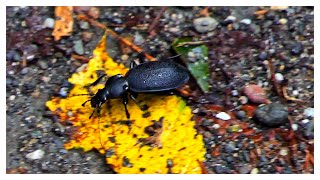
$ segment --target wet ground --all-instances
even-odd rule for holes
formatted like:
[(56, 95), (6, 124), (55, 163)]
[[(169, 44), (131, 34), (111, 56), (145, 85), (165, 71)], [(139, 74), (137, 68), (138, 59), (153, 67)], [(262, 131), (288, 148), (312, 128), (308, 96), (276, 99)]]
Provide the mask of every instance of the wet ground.
[[(55, 41), (51, 35), (54, 25), (54, 7), (7, 7), (6, 48), (6, 87), (7, 173), (113, 173), (112, 169), (107, 166), (103, 157), (96, 152), (83, 153), (79, 150), (66, 151), (62, 145), (68, 141), (70, 127), (62, 126), (45, 107), (45, 102), (52, 96), (65, 96), (71, 86), (66, 79), (84, 65), (92, 54), (93, 50), (103, 34), (104, 30), (83, 20), (76, 19), (76, 15), (83, 14), (98, 22), (106, 24), (121, 36), (126, 36), (154, 57), (168, 57), (174, 55), (169, 45), (177, 38), (188, 36), (195, 41), (202, 41), (209, 49), (210, 79), (211, 91), (204, 95), (194, 83), (190, 83), (198, 102), (210, 102), (210, 105), (205, 105), (189, 100), (189, 105), (192, 106), (199, 133), (203, 134), (207, 150), (206, 160), (203, 164), (205, 173), (313, 173), (313, 133), (314, 81), (313, 77), (314, 57), (314, 7), (211, 7), (207, 9), (203, 7), (75, 7), (73, 31), (71, 35)], [(285, 106), (284, 118), (291, 121), (284, 121), (275, 127), (269, 127), (268, 123), (274, 119), (284, 119), (280, 116), (267, 118), (267, 123), (259, 124), (251, 118), (249, 107), (255, 109), (259, 102), (249, 93), (243, 92), (243, 88), (249, 84), (259, 85), (266, 94), (262, 99), (269, 102), (280, 102), (268, 104), (278, 110)], [(138, 58), (138, 53), (126, 48), (115, 39), (110, 37), (108, 49), (110, 56), (119, 62), (129, 65), (130, 61)], [(237, 121), (222, 121), (215, 118), (218, 111), (235, 113)], [(249, 91), (261, 91), (250, 87)], [(268, 113), (261, 117), (269, 117)], [(285, 91), (287, 96), (282, 95)]]

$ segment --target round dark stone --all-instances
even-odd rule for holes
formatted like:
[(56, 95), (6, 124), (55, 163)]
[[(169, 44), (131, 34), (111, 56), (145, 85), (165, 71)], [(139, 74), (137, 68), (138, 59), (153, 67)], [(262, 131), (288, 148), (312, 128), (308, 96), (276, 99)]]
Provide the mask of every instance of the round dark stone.
[(245, 164), (239, 168), (239, 173), (242, 174), (249, 174), (251, 170), (252, 169), (250, 165), (246, 164)]
[(254, 117), (254, 119), (263, 125), (273, 127), (282, 125), (288, 122), (288, 110), (287, 106), (283, 105), (279, 103), (275, 102), (276, 103), (272, 103), (258, 107), (255, 112)]
[(224, 149), (226, 153), (230, 153), (234, 152), (236, 148), (234, 144), (234, 143), (231, 142), (227, 144), (226, 145)]
[(303, 133), (305, 138), (309, 139), (313, 139), (314, 137), (314, 121), (312, 120), (309, 122), (308, 122), (304, 128)]
[(217, 166), (214, 166), (213, 170), (216, 172), (214, 173), (221, 174), (231, 173), (230, 169), (227, 167), (220, 165), (216, 165)]
[(246, 118), (246, 112), (241, 110), (240, 112), (239, 110), (236, 114), (237, 118), (239, 118), (241, 120), (245, 118)]
[(291, 53), (294, 55), (298, 55), (302, 53), (303, 49), (303, 47), (301, 43), (297, 43), (294, 45), (293, 46), (291, 50)]
[(268, 55), (266, 51), (265, 53), (264, 51), (260, 53), (258, 57), (260, 59), (258, 60), (263, 60), (267, 59)]

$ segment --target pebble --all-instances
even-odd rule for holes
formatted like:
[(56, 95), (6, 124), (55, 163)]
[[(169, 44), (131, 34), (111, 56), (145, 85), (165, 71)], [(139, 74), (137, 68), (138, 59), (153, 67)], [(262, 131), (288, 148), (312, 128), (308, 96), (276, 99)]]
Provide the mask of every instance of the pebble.
[(48, 68), (48, 65), (46, 61), (41, 60), (37, 62), (39, 63), (37, 64), (41, 67), (40, 68), (44, 70)]
[(59, 95), (62, 97), (67, 97), (68, 93), (68, 88), (64, 87), (63, 87), (59, 90)]
[(244, 87), (243, 92), (248, 98), (251, 102), (259, 104), (267, 103), (270, 100), (268, 100), (265, 92), (264, 89), (257, 85), (253, 84), (252, 84)]
[(43, 157), (45, 153), (43, 150), (39, 149), (35, 151), (27, 154), (26, 157), (27, 158), (33, 160), (39, 159), (43, 158)]
[(236, 125), (238, 124), (230, 126), (228, 128), (229, 133), (230, 132), (241, 132), (242, 130), (240, 126), (241, 125)]
[(307, 117), (314, 117), (314, 108), (308, 108), (304, 110), (303, 115)]
[(55, 20), (52, 18), (46, 18), (43, 25), (44, 28), (48, 28), (53, 29), (54, 28)]
[(88, 42), (92, 39), (93, 33), (85, 31), (84, 33), (83, 31), (82, 38), (85, 42)]
[(238, 98), (240, 99), (239, 100), (242, 105), (243, 103), (243, 105), (248, 103), (248, 98), (246, 96), (242, 96)]
[(268, 56), (267, 52), (264, 51), (262, 52), (258, 55), (258, 57), (261, 61), (262, 60), (266, 60)]
[(295, 123), (291, 125), (292, 130), (294, 131), (298, 130), (298, 124), (295, 124)]
[(238, 96), (238, 94), (239, 94), (237, 90), (232, 90), (231, 92), (232, 96)]
[(81, 55), (85, 54), (84, 53), (83, 43), (82, 40), (77, 40), (79, 41), (74, 41), (74, 44), (73, 49), (77, 54)]
[(95, 7), (91, 7), (88, 12), (88, 15), (94, 18), (95, 19), (97, 19), (98, 18), (100, 14), (100, 10), (99, 9)]
[(228, 167), (220, 165), (215, 165), (217, 166), (213, 166), (215, 167), (213, 168), (215, 172), (215, 173), (220, 174), (230, 173), (230, 169)]
[(11, 95), (9, 98), (10, 101), (14, 101), (16, 96), (15, 95)]
[(241, 119), (239, 120), (246, 118), (246, 112), (241, 110), (236, 113), (237, 118)]
[(280, 73), (276, 73), (275, 76), (276, 81), (280, 83), (284, 80), (284, 76)]
[(242, 151), (242, 156), (243, 154), (244, 159), (246, 162), (250, 162), (250, 157), (249, 152), (245, 150), (246, 151)]
[(297, 90), (293, 90), (292, 93), (293, 96), (298, 96), (299, 95), (299, 91)]
[(252, 19), (244, 19), (239, 22), (247, 25), (250, 25), (252, 21), (250, 20)]
[(220, 127), (220, 125), (218, 124), (214, 124), (212, 127), (212, 128), (217, 129), (221, 128)]
[(281, 156), (285, 156), (288, 155), (288, 149), (284, 148), (282, 148), (279, 153)]
[(226, 144), (224, 149), (226, 153), (231, 153), (235, 151), (236, 149), (236, 148), (233, 142), (228, 142), (230, 143)]
[(242, 174), (249, 174), (252, 168), (251, 165), (247, 164), (242, 165), (239, 169), (239, 173)]
[(202, 17), (200, 18), (194, 19), (193, 23), (195, 28), (197, 32), (201, 33), (205, 33), (214, 29), (215, 29), (218, 24), (218, 23), (214, 18), (210, 17)]
[(134, 41), (133, 39), (134, 44), (138, 45), (142, 45), (145, 41), (146, 40), (142, 37), (144, 36), (141, 36), (137, 31), (134, 36)]
[(287, 121), (288, 123), (288, 110), (287, 106), (284, 105), (277, 102), (276, 102), (265, 105), (261, 106), (260, 106), (257, 108), (254, 114), (254, 118), (259, 122), (267, 126), (279, 126), (285, 124)]
[(304, 128), (304, 129), (303, 133), (305, 138), (309, 139), (313, 139), (314, 137), (314, 122), (313, 120), (308, 123), (307, 124)]
[(300, 55), (302, 53), (303, 49), (303, 47), (301, 43), (298, 43), (294, 44), (291, 50), (291, 53), (294, 55)]
[(80, 27), (81, 29), (85, 29), (86, 30), (90, 28), (90, 26), (88, 22), (84, 21), (80, 21), (79, 24), (80, 22)]
[(258, 168), (255, 168), (251, 170), (250, 174), (258, 174), (259, 172)]
[(20, 75), (24, 75), (28, 73), (29, 72), (29, 68), (27, 67), (26, 67), (22, 69), (20, 73), (22, 74)]
[(30, 61), (34, 60), (34, 59), (36, 55), (37, 52), (38, 54), (38, 46), (34, 44), (30, 44), (30, 45), (25, 46), (23, 52), (24, 55), (28, 61)]
[(121, 60), (123, 61), (127, 61), (129, 58), (130, 57), (126, 54), (125, 54), (121, 56)]
[(168, 32), (175, 33), (176, 33), (180, 31), (180, 29), (176, 27), (172, 27), (168, 29), (170, 31)]
[(279, 21), (279, 23), (283, 25), (287, 23), (289, 21), (287, 19), (283, 18), (282, 17)]
[(226, 120), (224, 121), (229, 120), (230, 120), (231, 116), (230, 118), (230, 115), (224, 112), (221, 112), (217, 114), (216, 117), (217, 118), (222, 120)]
[(237, 18), (235, 16), (231, 16), (231, 15), (227, 17), (224, 21), (228, 21), (235, 22)]
[(309, 119), (305, 119), (301, 121), (303, 124), (306, 124), (310, 122), (310, 120)]

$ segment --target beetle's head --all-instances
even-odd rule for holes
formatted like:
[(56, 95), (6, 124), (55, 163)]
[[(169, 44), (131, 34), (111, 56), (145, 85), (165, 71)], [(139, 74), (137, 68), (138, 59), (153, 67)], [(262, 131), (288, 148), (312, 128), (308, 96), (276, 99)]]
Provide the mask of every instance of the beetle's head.
[(102, 104), (106, 102), (108, 100), (109, 94), (108, 89), (107, 91), (104, 87), (103, 89), (99, 89), (97, 93), (91, 98), (91, 107), (96, 108), (100, 108)]

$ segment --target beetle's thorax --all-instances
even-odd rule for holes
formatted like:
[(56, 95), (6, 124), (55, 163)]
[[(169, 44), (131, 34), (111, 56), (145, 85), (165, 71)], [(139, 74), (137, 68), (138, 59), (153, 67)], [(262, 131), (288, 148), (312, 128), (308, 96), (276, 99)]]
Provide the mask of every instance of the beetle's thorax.
[(109, 99), (111, 99), (120, 98), (123, 94), (124, 93), (128, 90), (128, 83), (126, 79), (126, 78), (119, 74), (114, 76), (113, 76), (108, 79), (105, 85), (106, 90), (107, 88)]

